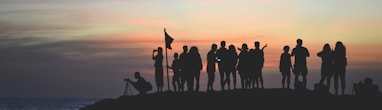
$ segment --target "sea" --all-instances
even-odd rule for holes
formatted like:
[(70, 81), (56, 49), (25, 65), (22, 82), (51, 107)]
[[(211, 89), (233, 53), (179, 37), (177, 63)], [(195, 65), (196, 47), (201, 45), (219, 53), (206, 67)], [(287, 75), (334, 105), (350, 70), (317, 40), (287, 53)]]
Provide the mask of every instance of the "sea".
[(79, 109), (88, 105), (93, 104), (102, 99), (57, 99), (39, 98), (0, 98), (0, 110), (79, 110)]

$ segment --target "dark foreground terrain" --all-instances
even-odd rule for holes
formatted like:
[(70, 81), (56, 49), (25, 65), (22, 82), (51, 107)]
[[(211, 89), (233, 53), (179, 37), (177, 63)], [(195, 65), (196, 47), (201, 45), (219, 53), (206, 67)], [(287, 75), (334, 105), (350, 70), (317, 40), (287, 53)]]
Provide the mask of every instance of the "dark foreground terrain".
[(277, 89), (259, 89), (257, 90), (235, 90), (227, 91), (205, 92), (171, 92), (171, 91), (159, 93), (152, 93), (144, 95), (132, 96), (122, 96), (116, 99), (104, 99), (93, 104), (82, 108), (79, 110), (142, 110), (155, 109), (159, 110), (174, 109), (182, 110), (180, 109), (214, 109), (212, 110), (225, 109), (239, 110), (248, 109), (283, 109), (287, 110), (300, 109), (339, 109), (343, 110), (347, 109), (351, 110), (376, 109), (382, 109), (382, 96), (357, 96), (351, 95), (337, 96), (327, 93), (308, 90)]

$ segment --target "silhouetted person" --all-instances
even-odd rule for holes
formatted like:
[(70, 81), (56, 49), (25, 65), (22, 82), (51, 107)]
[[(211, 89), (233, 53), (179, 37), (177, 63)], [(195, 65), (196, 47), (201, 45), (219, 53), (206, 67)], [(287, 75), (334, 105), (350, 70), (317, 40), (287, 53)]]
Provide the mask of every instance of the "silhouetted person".
[(213, 87), (213, 83), (215, 79), (216, 66), (215, 65), (217, 61), (216, 56), (217, 45), (216, 44), (212, 44), (211, 46), (211, 50), (208, 52), (207, 57), (207, 70), (208, 78), (207, 87), (207, 91), (214, 91)]
[(292, 69), (291, 60), (291, 55), (289, 53), (289, 46), (284, 46), (283, 50), (285, 51), (281, 54), (279, 66), (279, 70), (282, 74), (282, 88), (286, 88), (284, 87), (286, 81), (287, 83), (286, 85), (289, 90), (290, 86), (290, 70)]
[(251, 62), (251, 56), (248, 50), (248, 48), (247, 44), (244, 43), (243, 42), (241, 50), (240, 48), (237, 48), (241, 51), (240, 52), (238, 56), (238, 60), (239, 60), (237, 65), (237, 69), (239, 73), (241, 81), (241, 85), (242, 89), (248, 89), (248, 86), (250, 82), (251, 64), (250, 66)]
[(260, 50), (260, 42), (257, 41), (254, 43), (255, 47), (254, 53), (255, 61), (254, 69), (255, 75), (255, 79), (257, 83), (257, 87), (259, 87), (259, 83), (261, 84), (261, 88), (264, 88), (263, 84), (262, 69), (264, 65), (264, 48), (268, 46), (266, 45), (264, 45)]
[(329, 44), (325, 44), (322, 51), (318, 52), (317, 55), (319, 58), (320, 56), (322, 61), (321, 68), (321, 75), (320, 84), (324, 84), (323, 83), (326, 78), (327, 82), (327, 85), (326, 83), (327, 88), (330, 88), (330, 81), (333, 73), (332, 69), (333, 63), (333, 53), (331, 49)]
[(296, 47), (292, 50), (291, 56), (295, 56), (294, 69), (295, 79), (295, 83), (297, 83), (300, 75), (303, 77), (303, 87), (305, 87), (306, 89), (307, 79), (306, 77), (308, 72), (307, 67), (306, 57), (309, 57), (310, 55), (308, 49), (302, 46), (303, 42), (301, 39), (297, 39), (297, 43)]
[[(155, 69), (155, 77), (157, 89), (158, 92), (162, 92), (163, 86), (164, 86), (163, 79), (163, 64), (162, 66), (163, 61), (163, 57), (162, 48), (160, 47), (159, 46), (157, 50), (153, 50), (152, 57), (153, 60), (155, 60), (155, 65), (154, 63)], [(155, 57), (154, 54), (156, 51), (157, 53), (157, 54)]]
[(334, 52), (334, 69), (335, 67), (334, 74), (334, 80), (335, 94), (338, 95), (338, 79), (342, 80), (341, 81), (342, 95), (344, 95), (345, 85), (345, 75), (347, 63), (346, 53), (346, 49), (342, 42), (338, 41), (336, 44), (336, 46)]
[(149, 86), (149, 83), (142, 77), (141, 77), (139, 72), (135, 72), (135, 77), (137, 80), (136, 82), (132, 81), (129, 79), (125, 79), (125, 81), (130, 82), (133, 86), (139, 93), (138, 95), (146, 94), (147, 92), (151, 90), (151, 83)]
[(233, 80), (233, 85), (235, 90), (236, 88), (236, 68), (238, 57), (235, 46), (234, 45), (230, 45), (228, 50), (227, 61), (227, 70), (228, 70), (226, 74), (226, 82), (228, 86), (228, 90), (230, 90), (230, 74), (232, 74)]
[(202, 63), (200, 53), (199, 55), (198, 48), (196, 46), (192, 46), (190, 49), (189, 55), (187, 56), (189, 61), (189, 66), (188, 64), (190, 72), (191, 73), (193, 77), (192, 76), (190, 80), (189, 78), (188, 87), (188, 89), (192, 91), (193, 91), (193, 84), (194, 78), (196, 82), (195, 87), (195, 91), (198, 92), (199, 90), (200, 75), (200, 71), (201, 71), (203, 66)]
[(187, 63), (186, 65), (185, 61), (186, 63), (185, 59), (186, 60), (185, 56), (187, 55), (188, 50), (188, 46), (186, 45), (183, 46), (183, 51), (179, 56), (179, 62), (180, 66), (179, 64), (180, 69), (180, 73), (181, 77), (180, 75), (181, 82), (180, 87), (180, 91), (184, 91), (184, 86), (186, 82), (186, 78), (185, 74), (186, 76), (186, 71), (185, 71)]
[(174, 53), (174, 59), (171, 67), (168, 67), (173, 70), (173, 75), (172, 84), (175, 92), (176, 91), (180, 91), (181, 82), (180, 75), (181, 77), (180, 72), (180, 64), (179, 60), (178, 53)]
[(226, 42), (225, 41), (221, 41), (221, 47), (217, 50), (216, 55), (217, 53), (218, 63), (218, 67), (220, 75), (221, 89), (224, 90), (226, 89), (224, 89), (225, 87), (225, 80), (224, 76), (227, 72), (228, 71), (227, 67), (228, 69), (227, 64), (227, 59), (228, 51), (226, 47), (224, 46), (226, 46)]

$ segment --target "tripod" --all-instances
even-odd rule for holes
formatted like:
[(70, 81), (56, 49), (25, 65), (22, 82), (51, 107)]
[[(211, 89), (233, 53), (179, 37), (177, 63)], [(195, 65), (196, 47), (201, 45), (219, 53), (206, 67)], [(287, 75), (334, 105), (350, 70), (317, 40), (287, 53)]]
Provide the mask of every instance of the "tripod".
[(124, 96), (128, 96), (129, 95), (129, 91), (131, 96), (132, 94), (132, 92), (130, 87), (129, 86), (129, 80), (128, 79), (124, 79), (125, 82), (126, 80), (126, 84), (125, 89), (123, 95)]

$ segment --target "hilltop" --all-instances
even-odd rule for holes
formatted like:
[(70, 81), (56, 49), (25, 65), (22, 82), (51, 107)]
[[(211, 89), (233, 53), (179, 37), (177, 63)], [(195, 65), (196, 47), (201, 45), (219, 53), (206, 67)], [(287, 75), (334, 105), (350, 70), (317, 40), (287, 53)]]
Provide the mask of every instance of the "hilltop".
[(128, 96), (121, 96), (115, 99), (104, 99), (93, 104), (82, 108), (79, 110), (130, 110), (161, 109), (205, 109), (209, 108), (216, 109), (226, 109), (263, 108), (267, 109), (278, 108), (292, 109), (297, 108), (318, 108), (327, 109), (331, 108), (352, 109), (360, 109), (380, 107), (378, 104), (382, 101), (382, 96), (358, 96), (350, 95), (338, 96), (323, 92), (313, 91), (305, 89), (298, 90), (288, 89), (267, 89), (245, 90), (238, 89), (238, 90), (208, 92), (175, 92), (169, 91), (158, 93), (152, 93), (144, 95)]

